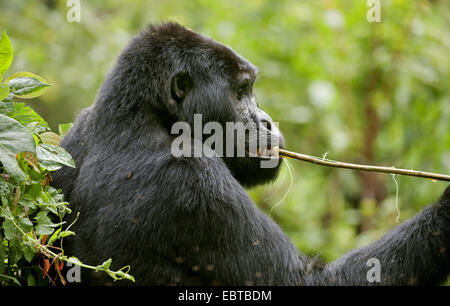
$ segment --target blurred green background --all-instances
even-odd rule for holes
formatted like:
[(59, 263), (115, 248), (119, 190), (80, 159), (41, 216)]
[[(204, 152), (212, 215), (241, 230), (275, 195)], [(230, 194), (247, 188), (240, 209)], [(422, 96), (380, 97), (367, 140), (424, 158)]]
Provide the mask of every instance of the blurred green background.
[[(256, 95), (261, 107), (277, 121), (286, 138), (288, 149), (303, 153), (346, 161), (450, 173), (450, 96), (449, 92), (450, 2), (446, 0), (381, 0), (381, 23), (368, 23), (366, 1), (342, 0), (299, 1), (291, 0), (265, 1), (261, 0), (243, 1), (170, 0), (160, 1), (81, 0), (81, 23), (69, 23), (66, 18), (68, 8), (65, 0), (0, 0), (0, 30), (7, 30), (16, 52), (10, 72), (27, 70), (41, 75), (54, 85), (44, 96), (28, 103), (46, 119), (55, 130), (58, 124), (73, 121), (78, 111), (92, 103), (102, 80), (129, 39), (148, 23), (172, 20), (230, 46), (260, 68), (260, 76), (255, 85)], [(327, 260), (333, 260), (352, 248), (368, 244), (396, 225), (395, 195), (396, 185), (391, 176), (326, 168), (291, 160), (293, 168), (292, 187), (290, 174), (285, 164), (278, 179), (273, 183), (250, 190), (253, 199), (267, 214), (276, 203), (280, 203), (270, 214), (301, 250), (310, 256), (319, 254)], [(400, 222), (405, 220), (439, 197), (447, 184), (423, 179), (396, 176), (399, 186)]]

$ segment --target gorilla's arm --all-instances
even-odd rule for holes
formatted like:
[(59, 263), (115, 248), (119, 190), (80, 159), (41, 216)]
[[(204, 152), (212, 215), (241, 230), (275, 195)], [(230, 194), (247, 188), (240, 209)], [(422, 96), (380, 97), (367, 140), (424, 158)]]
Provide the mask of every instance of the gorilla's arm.
[(372, 268), (366, 264), (370, 258), (377, 258), (380, 263), (380, 269), (381, 282), (372, 284), (387, 285), (430, 285), (442, 283), (447, 277), (450, 271), (450, 185), (436, 204), (425, 208), (417, 215), (399, 225), (387, 233), (379, 240), (368, 246), (353, 250), (325, 267), (324, 271), (316, 271), (313, 283), (317, 284), (360, 285), (371, 285), (367, 280), (367, 272)]

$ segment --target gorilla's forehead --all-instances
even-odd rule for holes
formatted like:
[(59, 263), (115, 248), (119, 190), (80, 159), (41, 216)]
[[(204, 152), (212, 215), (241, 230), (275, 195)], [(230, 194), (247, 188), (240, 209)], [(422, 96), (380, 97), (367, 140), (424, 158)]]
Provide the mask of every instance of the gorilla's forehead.
[(211, 40), (214, 44), (211, 44), (211, 48), (213, 48), (214, 56), (217, 61), (224, 65), (231, 67), (237, 73), (241, 75), (247, 75), (251, 78), (256, 78), (258, 73), (258, 69), (249, 61), (229, 47), (215, 41)]
[[(226, 67), (239, 74), (247, 73), (252, 78), (256, 78), (259, 70), (249, 61), (229, 47), (218, 42), (210, 38), (193, 31), (176, 23), (169, 22), (158, 25), (150, 25), (144, 32), (144, 39), (151, 41), (153, 45), (163, 44), (164, 46), (171, 45), (177, 49), (179, 54), (190, 54), (191, 58), (197, 56), (199, 64), (206, 65), (216, 64), (218, 69), (222, 69)], [(205, 56), (209, 57), (206, 60)]]

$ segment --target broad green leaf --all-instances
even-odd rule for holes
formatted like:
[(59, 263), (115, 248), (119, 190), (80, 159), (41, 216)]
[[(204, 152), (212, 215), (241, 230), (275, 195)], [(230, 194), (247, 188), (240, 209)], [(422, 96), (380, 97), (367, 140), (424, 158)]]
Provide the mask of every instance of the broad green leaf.
[(2, 102), (4, 103), (0, 103), (0, 114), (8, 116), (18, 121), (28, 129), (32, 133), (38, 134), (49, 130), (48, 123), (31, 108), (24, 103)]
[(43, 191), (43, 187), (41, 182), (32, 182), (32, 183), (26, 186), (25, 196), (24, 197), (27, 195), (31, 197), (33, 199), (38, 202), (41, 201), (42, 203), (41, 195)]
[(2, 146), (0, 146), (0, 161), (6, 173), (7, 173), (12, 177), (18, 181), (21, 182), (25, 181), (27, 179), (27, 175), (23, 172), (19, 165), (15, 156), (15, 154), (13, 154)]
[(48, 170), (53, 171), (59, 169), (63, 165), (75, 168), (75, 164), (72, 158), (68, 152), (63, 149), (63, 148), (48, 144), (40, 144), (37, 148), (37, 156), (39, 160), (40, 165)]
[(11, 213), (11, 211), (9, 207), (10, 206), (4, 206), (1, 211), (1, 212), (0, 216), (6, 219), (7, 220), (14, 220), (14, 218)]
[(59, 134), (62, 138), (63, 137), (69, 132), (69, 130), (73, 125), (73, 123), (66, 123), (64, 124), (59, 124), (58, 128), (59, 130)]
[[(35, 121), (31, 123), (30, 123), (25, 126), (31, 133), (35, 134), (39, 134), (44, 132), (48, 130), (48, 127), (45, 126), (40, 123), (40, 122)], [(38, 141), (39, 143), (39, 138)]]
[(0, 103), (0, 114), (1, 114), (12, 117), (11, 116), (11, 113), (12, 115), (15, 111), (15, 107), (13, 102), (4, 102)]
[(17, 121), (2, 114), (0, 114), (0, 161), (7, 173), (19, 181), (25, 180), (26, 176), (20, 168), (15, 155), (22, 152), (36, 152), (35, 142), (30, 132), (22, 125)]
[(56, 146), (58, 146), (61, 140), (61, 136), (53, 132), (45, 132), (38, 135), (44, 144), (48, 144)]
[(33, 226), (33, 224), (28, 218), (22, 217), (20, 220), (19, 224), (22, 229), (25, 232), (30, 232)]
[(43, 83), (49, 84), (48, 83), (43, 77), (42, 77), (38, 75), (34, 74), (30, 72), (22, 71), (24, 72), (17, 72), (8, 77), (5, 81), (6, 82), (7, 82), (16, 78), (23, 77), (28, 77), (37, 79)]
[(6, 149), (12, 153), (17, 154), (23, 152), (29, 152), (36, 153), (36, 148), (34, 140), (30, 132), (21, 124), (17, 121), (2, 114), (0, 114), (0, 146)]
[(2, 101), (9, 96), (10, 92), (8, 84), (4, 83), (0, 83), (0, 101)]
[(5, 237), (7, 240), (11, 240), (22, 237), (22, 234), (13, 223), (11, 220), (5, 220), (2, 224), (4, 232)]
[[(8, 96), (1, 101), (4, 102), (12, 102), (12, 100), (14, 96), (14, 94), (10, 92)], [(8, 87), (9, 89), (9, 86)]]
[(49, 235), (53, 233), (54, 229), (51, 227), (47, 225), (37, 225), (35, 229), (36, 234), (41, 235)]
[(25, 193), (26, 194), (22, 195), (18, 203), (19, 205), (33, 209), (36, 207), (32, 197), (29, 194)]
[(52, 223), (51, 219), (47, 216), (47, 211), (40, 211), (34, 218), (37, 222), (35, 229), (36, 234), (41, 235), (48, 235), (52, 234), (54, 230), (53, 228), (58, 226), (58, 224), (56, 224)]
[(7, 32), (4, 32), (0, 39), (0, 76), (4, 74), (9, 68), (12, 62), (13, 58), (13, 50), (10, 39), (9, 38), (6, 33)]
[(26, 260), (30, 263), (31, 263), (32, 259), (33, 259), (36, 252), (36, 248), (34, 246), (31, 242), (25, 241), (27, 242), (24, 242), (21, 248), (22, 250), (22, 252)]
[(45, 83), (36, 78), (32, 77), (16, 77), (16, 78), (9, 80), (8, 83), (11, 92), (13, 92), (15, 96), (22, 98), (29, 99), (37, 97), (43, 94), (50, 86), (50, 84)]

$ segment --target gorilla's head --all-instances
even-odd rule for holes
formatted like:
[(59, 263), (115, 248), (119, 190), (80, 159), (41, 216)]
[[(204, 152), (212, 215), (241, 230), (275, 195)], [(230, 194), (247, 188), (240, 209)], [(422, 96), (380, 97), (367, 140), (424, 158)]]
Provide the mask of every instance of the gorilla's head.
[[(195, 127), (194, 114), (201, 114), (201, 130), (208, 122), (216, 122), (222, 127), (222, 131), (208, 129), (210, 134), (222, 137), (223, 143), (215, 142), (212, 147), (225, 162), (234, 176), (242, 185), (249, 186), (269, 181), (276, 176), (281, 160), (278, 156), (268, 157), (275, 146), (284, 147), (283, 137), (269, 115), (259, 109), (253, 91), (253, 85), (257, 76), (257, 69), (248, 61), (228, 47), (207, 38), (175, 23), (166, 23), (157, 26), (151, 25), (135, 37), (122, 53), (116, 66), (109, 75), (100, 92), (96, 107), (103, 107), (102, 116), (111, 116), (110, 121), (115, 123), (127, 121), (127, 127), (123, 126), (118, 128), (133, 128), (142, 130), (138, 134), (147, 126), (156, 124), (160, 126), (160, 130), (173, 140), (178, 135), (171, 135), (172, 126), (178, 122), (185, 122), (191, 127), (193, 136)], [(239, 123), (246, 124), (244, 133), (232, 131), (227, 123)], [(202, 139), (203, 143), (210, 136), (203, 131)], [(110, 100), (121, 101), (116, 105), (107, 104)], [(244, 148), (244, 156), (241, 156), (237, 148)], [(268, 162), (273, 161), (265, 166), (261, 162)], [(235, 135), (230, 138), (230, 130)], [(129, 122), (128, 118), (133, 118), (133, 122)], [(115, 96), (109, 96), (113, 91)]]

